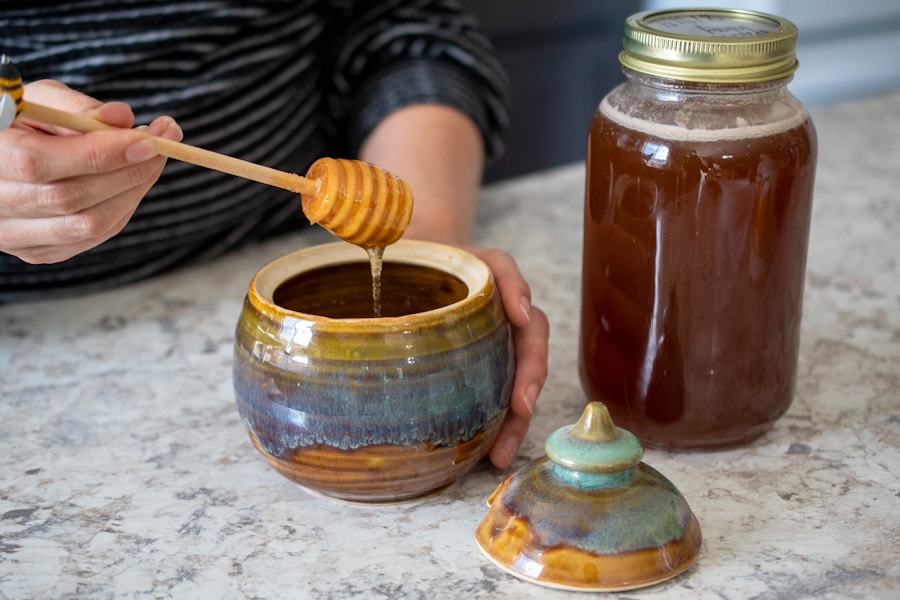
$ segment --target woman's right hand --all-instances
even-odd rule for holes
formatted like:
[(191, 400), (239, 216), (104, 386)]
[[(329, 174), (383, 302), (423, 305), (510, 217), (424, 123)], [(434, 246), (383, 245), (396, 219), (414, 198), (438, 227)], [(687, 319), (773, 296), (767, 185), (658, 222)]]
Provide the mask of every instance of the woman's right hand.
[(56, 81), (36, 81), (25, 86), (25, 100), (94, 118), (123, 129), (81, 134), (19, 118), (7, 129), (0, 132), (0, 250), (33, 264), (61, 262), (98, 245), (121, 231), (146, 193), (160, 176), (166, 160), (159, 152), (154, 135), (180, 142), (183, 133), (171, 117), (160, 117), (144, 128), (132, 129), (135, 118), (130, 107), (122, 102), (103, 103), (75, 91)]

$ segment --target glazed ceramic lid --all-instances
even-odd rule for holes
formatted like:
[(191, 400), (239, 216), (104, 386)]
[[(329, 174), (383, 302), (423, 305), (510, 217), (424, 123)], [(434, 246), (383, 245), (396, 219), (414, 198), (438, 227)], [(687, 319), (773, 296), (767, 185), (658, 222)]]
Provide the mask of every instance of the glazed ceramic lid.
[(476, 542), (491, 561), (513, 575), (548, 587), (589, 591), (628, 590), (652, 585), (680, 574), (693, 564), (701, 549), (700, 525), (682, 495), (664, 476), (641, 461), (644, 449), (634, 435), (615, 426), (605, 405), (596, 402), (589, 404), (576, 424), (556, 430), (546, 441), (547, 455), (508, 476), (488, 499), (489, 511), (475, 532)]

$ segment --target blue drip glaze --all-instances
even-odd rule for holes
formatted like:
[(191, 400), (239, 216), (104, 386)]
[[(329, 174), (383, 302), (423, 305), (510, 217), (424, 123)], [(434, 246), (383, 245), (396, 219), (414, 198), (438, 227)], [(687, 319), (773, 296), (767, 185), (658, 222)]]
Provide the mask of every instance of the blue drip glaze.
[[(398, 377), (406, 361), (369, 361), (365, 367), (365, 379), (357, 371), (350, 376), (340, 368), (309, 370), (306, 378), (300, 365), (294, 364), (290, 372), (263, 364), (238, 342), (235, 347), (233, 378), (236, 401), (240, 415), (268, 453), (277, 457), (299, 447), (322, 444), (346, 450), (377, 444), (411, 444), (419, 441), (448, 446), (470, 439), (507, 408), (511, 394), (513, 362), (506, 340), (509, 330), (499, 326), (491, 335), (470, 344), (463, 350), (418, 359), (408, 376)], [(426, 361), (444, 365), (441, 369), (429, 372)], [(351, 376), (354, 385), (346, 384)]]
[[(504, 495), (511, 513), (529, 518), (531, 528), (543, 547), (573, 545), (583, 550), (601, 555), (658, 547), (681, 538), (692, 515), (687, 503), (675, 487), (654, 469), (643, 463), (632, 469), (632, 477), (622, 485), (613, 485), (590, 489), (579, 485), (580, 493), (567, 493), (557, 480), (557, 472), (552, 461), (544, 457), (514, 474)], [(514, 502), (514, 498), (521, 499), (524, 504), (520, 506)]]

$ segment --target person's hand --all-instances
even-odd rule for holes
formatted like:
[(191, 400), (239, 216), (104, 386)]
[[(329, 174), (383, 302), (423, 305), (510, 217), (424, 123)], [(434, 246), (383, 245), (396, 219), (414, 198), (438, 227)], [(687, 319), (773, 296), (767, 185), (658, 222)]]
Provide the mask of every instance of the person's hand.
[(527, 432), (536, 402), (546, 379), (548, 370), (548, 354), (549, 322), (543, 311), (532, 305), (530, 288), (520, 272), (513, 258), (502, 251), (467, 248), (483, 260), (492, 270), (507, 316), (512, 326), (514, 350), (516, 358), (516, 370), (509, 411), (497, 439), (489, 451), (488, 457), (495, 466), (505, 469), (510, 466)]
[(54, 81), (36, 81), (25, 86), (24, 100), (87, 116), (124, 129), (80, 134), (18, 118), (10, 128), (0, 132), (0, 250), (30, 263), (60, 262), (100, 244), (121, 231), (144, 196), (160, 175), (166, 159), (159, 155), (154, 135), (180, 142), (183, 133), (171, 117), (160, 117), (144, 128), (132, 129), (134, 118), (131, 108), (125, 103), (115, 102), (104, 104)]

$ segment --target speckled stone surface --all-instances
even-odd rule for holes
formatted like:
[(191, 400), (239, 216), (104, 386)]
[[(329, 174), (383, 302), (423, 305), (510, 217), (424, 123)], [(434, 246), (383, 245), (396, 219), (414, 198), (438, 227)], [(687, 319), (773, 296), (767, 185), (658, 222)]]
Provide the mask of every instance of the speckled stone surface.
[[(585, 596), (542, 588), (499, 571), (477, 550), (472, 533), (486, 512), (486, 498), (505, 475), (484, 464), (436, 497), (386, 507), (349, 504), (314, 496), (274, 472), (253, 448), (235, 410), (230, 379), (232, 333), (249, 278), (264, 263), (298, 247), (333, 239), (324, 233), (289, 236), (206, 265), (111, 292), (71, 300), (0, 306), (0, 598), (236, 598), (545, 599)], [(725, 452), (680, 454), (648, 449), (644, 459), (679, 487), (702, 524), (704, 543), (697, 565), (672, 581), (616, 598), (860, 598), (900, 598), (900, 169), (900, 94), (834, 106), (815, 115), (821, 139), (802, 332), (799, 382), (793, 407), (771, 432), (750, 446)], [(494, 185), (484, 191), (478, 242), (511, 251), (533, 286), (535, 303), (546, 309), (552, 322), (550, 377), (516, 467), (542, 455), (547, 434), (576, 420), (584, 407), (575, 364), (579, 304), (583, 167), (575, 165)]]

